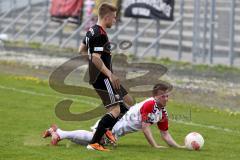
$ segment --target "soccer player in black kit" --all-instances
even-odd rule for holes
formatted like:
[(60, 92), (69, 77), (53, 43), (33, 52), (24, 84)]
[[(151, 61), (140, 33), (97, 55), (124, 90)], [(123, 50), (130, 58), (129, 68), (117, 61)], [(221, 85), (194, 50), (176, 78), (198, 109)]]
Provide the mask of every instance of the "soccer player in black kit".
[(89, 71), (90, 83), (94, 88), (100, 97), (104, 105), (108, 111), (101, 119), (91, 142), (86, 148), (92, 150), (106, 151), (110, 151), (103, 147), (100, 142), (104, 134), (105, 134), (112, 143), (116, 143), (116, 139), (112, 134), (111, 130), (118, 120), (120, 115), (125, 113), (128, 109), (128, 105), (129, 106), (133, 105), (133, 101), (126, 91), (120, 84), (119, 78), (113, 74), (112, 70), (111, 55), (111, 47), (106, 31), (107, 28), (111, 28), (116, 21), (116, 16), (117, 8), (109, 3), (104, 3), (100, 5), (98, 12), (98, 20), (97, 24), (91, 27), (84, 38), (82, 43), (79, 48), (79, 54), (88, 54), (89, 58)]

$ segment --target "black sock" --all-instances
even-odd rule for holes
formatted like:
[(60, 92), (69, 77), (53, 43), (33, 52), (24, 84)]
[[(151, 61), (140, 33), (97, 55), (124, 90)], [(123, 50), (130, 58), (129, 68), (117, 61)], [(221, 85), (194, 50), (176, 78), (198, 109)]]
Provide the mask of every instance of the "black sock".
[(113, 130), (112, 129), (119, 119), (119, 117), (113, 119), (110, 127), (109, 126), (109, 130)]
[(129, 107), (124, 103), (120, 103), (120, 115), (118, 116), (118, 120), (122, 118), (126, 113), (129, 109)]
[(106, 114), (105, 114), (100, 121), (97, 128), (95, 133), (92, 139), (91, 144), (98, 143), (100, 143), (101, 139), (105, 133), (107, 129), (110, 129), (111, 130), (116, 123), (117, 121), (117, 119), (113, 117), (110, 113)]

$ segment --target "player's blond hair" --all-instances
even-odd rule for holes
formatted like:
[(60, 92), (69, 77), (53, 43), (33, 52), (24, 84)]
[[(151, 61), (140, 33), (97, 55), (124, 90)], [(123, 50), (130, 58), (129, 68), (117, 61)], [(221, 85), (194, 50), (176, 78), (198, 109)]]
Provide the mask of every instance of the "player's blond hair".
[(98, 15), (101, 19), (102, 18), (108, 14), (112, 12), (117, 12), (117, 8), (113, 5), (109, 3), (102, 3), (99, 8), (98, 11)]

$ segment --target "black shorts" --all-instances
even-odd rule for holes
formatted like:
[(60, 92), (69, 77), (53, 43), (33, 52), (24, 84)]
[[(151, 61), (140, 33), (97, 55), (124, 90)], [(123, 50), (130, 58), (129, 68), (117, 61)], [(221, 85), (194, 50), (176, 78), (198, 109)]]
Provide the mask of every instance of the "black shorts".
[(105, 80), (97, 80), (93, 85), (93, 86), (100, 97), (102, 101), (102, 102), (106, 108), (108, 108), (114, 105), (119, 103), (123, 103), (123, 97), (128, 94), (128, 93), (122, 85), (120, 85), (120, 89), (116, 90), (113, 88), (111, 83), (109, 79), (107, 78), (103, 79)]

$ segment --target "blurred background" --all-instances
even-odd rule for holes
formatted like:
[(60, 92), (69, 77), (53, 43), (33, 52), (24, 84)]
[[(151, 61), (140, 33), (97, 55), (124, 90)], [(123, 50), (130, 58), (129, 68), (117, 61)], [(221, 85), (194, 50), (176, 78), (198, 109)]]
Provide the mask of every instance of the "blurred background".
[[(158, 159), (162, 156), (172, 160), (187, 159), (203, 159), (214, 160), (224, 159), (239, 160), (240, 140), (240, 25), (240, 0), (0, 0), (0, 131), (0, 159), (8, 160), (17, 159), (56, 159), (60, 160), (85, 159)], [(118, 148), (109, 154), (89, 152), (85, 148), (66, 141), (60, 142), (59, 147), (49, 147), (49, 139), (42, 139), (40, 134), (52, 123), (56, 123), (62, 128), (67, 130), (84, 129), (88, 130), (94, 123), (101, 110), (95, 110), (101, 103), (95, 92), (84, 78), (86, 78), (88, 65), (81, 58), (78, 53), (78, 48), (89, 27), (95, 24), (97, 20), (97, 8), (103, 2), (111, 3), (119, 8), (116, 25), (107, 30), (110, 41), (112, 45), (113, 65), (114, 74), (118, 75), (121, 83), (138, 102), (147, 96), (146, 92), (151, 90), (153, 85), (161, 80), (173, 84), (173, 90), (171, 91), (167, 108), (169, 116), (171, 132), (178, 143), (183, 145), (185, 136), (190, 132), (194, 131), (202, 134), (206, 142), (201, 152), (188, 152), (176, 149), (156, 150), (149, 147), (142, 133), (138, 133), (122, 138)], [(161, 143), (159, 137), (159, 130), (154, 125), (152, 129), (155, 139)], [(80, 122), (81, 118), (90, 120)]]
[[(128, 40), (132, 42), (132, 47), (128, 49), (126, 53), (139, 57), (147, 56), (162, 57), (167, 57), (174, 60), (181, 60), (195, 63), (216, 64), (223, 64), (233, 66), (239, 66), (240, 45), (240, 2), (236, 0), (171, 0), (147, 1), (139, 5), (137, 1), (133, 2), (125, 0), (55, 0), (0, 0), (0, 35), (1, 39), (11, 41), (19, 41), (23, 43), (36, 43), (42, 47), (49, 45), (59, 46), (61, 48), (77, 48), (87, 29), (96, 22), (97, 10), (100, 3), (104, 2), (108, 2), (112, 3), (120, 8), (118, 16), (119, 21), (115, 27), (109, 31), (110, 39), (114, 42), (118, 43), (124, 40)], [(137, 7), (142, 8), (144, 3), (151, 7), (146, 10), (137, 10)], [(168, 18), (164, 13), (164, 11), (168, 12), (168, 5), (172, 8), (169, 11), (172, 15)], [(157, 3), (152, 5), (151, 3)], [(153, 13), (159, 13), (158, 15)]]
[[(199, 104), (229, 109), (238, 110), (240, 105), (239, 94), (240, 96), (240, 22), (240, 0), (175, 0), (134, 1), (122, 0), (78, 0), (0, 0), (0, 71), (4, 73), (18, 75), (29, 75), (39, 77), (48, 80), (49, 76), (54, 69), (68, 60), (77, 55), (79, 45), (89, 27), (96, 23), (97, 19), (97, 7), (103, 2), (108, 2), (115, 5), (119, 8), (117, 24), (111, 29), (108, 30), (110, 40), (115, 54), (123, 53), (127, 55), (129, 62), (146, 62), (163, 64), (168, 68), (169, 72), (161, 78), (172, 83), (175, 89), (174, 96), (181, 101), (197, 102)], [(79, 72), (71, 78), (71, 83), (79, 84)]]

